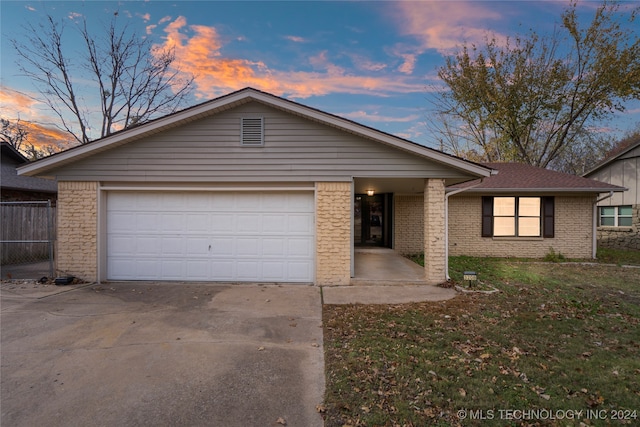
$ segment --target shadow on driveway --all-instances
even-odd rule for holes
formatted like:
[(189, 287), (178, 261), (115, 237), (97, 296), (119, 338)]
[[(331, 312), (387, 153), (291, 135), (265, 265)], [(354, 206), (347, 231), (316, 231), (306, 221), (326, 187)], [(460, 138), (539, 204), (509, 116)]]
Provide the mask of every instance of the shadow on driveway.
[(3, 282), (1, 288), (1, 425), (16, 426), (120, 425), (231, 426), (303, 426), (322, 426), (322, 420), (315, 407), (323, 401), (324, 384), (320, 289), (312, 286), (279, 285), (223, 285), (172, 283), (121, 283), (60, 287), (17, 282)]

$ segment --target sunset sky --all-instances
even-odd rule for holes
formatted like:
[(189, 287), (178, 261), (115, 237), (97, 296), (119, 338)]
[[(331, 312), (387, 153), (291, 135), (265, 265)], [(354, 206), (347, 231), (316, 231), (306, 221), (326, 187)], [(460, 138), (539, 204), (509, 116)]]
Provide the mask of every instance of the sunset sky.
[[(30, 81), (20, 75), (15, 63), (17, 58), (8, 38), (21, 38), (26, 23), (39, 24), (47, 14), (68, 21), (67, 34), (73, 34), (72, 21), (86, 15), (90, 25), (101, 28), (114, 14), (158, 45), (174, 46), (180, 67), (196, 76), (194, 96), (191, 105), (249, 86), (287, 98), (426, 145), (433, 143), (423, 122), (429, 108), (426, 99), (429, 90), (440, 85), (436, 73), (437, 67), (444, 64), (444, 56), (453, 54), (462, 43), (481, 43), (487, 35), (502, 39), (524, 33), (533, 27), (540, 33), (552, 31), (558, 26), (566, 1), (377, 1), (355, 2), (293, 1), (282, 2), (218, 1), (0, 1), (1, 23), (0, 116), (38, 123), (40, 132), (52, 132), (50, 124), (58, 121), (43, 104), (34, 100), (38, 95)], [(640, 104), (630, 104), (626, 112), (607, 125), (606, 131), (622, 132), (640, 123)], [(579, 10), (586, 26), (599, 2), (582, 2)], [(76, 43), (69, 37), (68, 48), (72, 53)]]

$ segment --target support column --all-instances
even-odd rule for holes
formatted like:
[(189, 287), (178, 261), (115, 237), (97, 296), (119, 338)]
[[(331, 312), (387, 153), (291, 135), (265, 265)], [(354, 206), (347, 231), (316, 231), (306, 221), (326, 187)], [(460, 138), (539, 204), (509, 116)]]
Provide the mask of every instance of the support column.
[(322, 286), (341, 285), (349, 285), (351, 273), (351, 214), (353, 207), (351, 182), (317, 182), (316, 187), (316, 285)]
[(424, 195), (424, 255), (425, 281), (429, 284), (437, 285), (446, 281), (445, 244), (445, 190), (444, 179), (428, 179), (425, 184)]
[(97, 204), (98, 182), (74, 182), (60, 181), (58, 185), (57, 218), (57, 236), (56, 269), (60, 275), (72, 275), (88, 281), (97, 281)]

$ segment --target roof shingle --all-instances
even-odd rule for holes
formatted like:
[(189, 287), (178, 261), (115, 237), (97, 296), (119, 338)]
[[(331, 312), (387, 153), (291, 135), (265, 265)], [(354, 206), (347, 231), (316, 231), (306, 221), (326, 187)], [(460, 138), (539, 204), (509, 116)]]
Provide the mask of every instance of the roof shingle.
[(625, 188), (591, 179), (586, 178), (519, 163), (482, 163), (487, 167), (498, 171), (497, 175), (493, 175), (484, 179), (483, 181), (477, 180), (467, 182), (447, 187), (451, 190), (473, 187), (467, 191), (482, 192), (503, 192), (508, 191), (531, 192), (581, 192), (596, 193), (613, 191), (617, 192), (626, 190)]

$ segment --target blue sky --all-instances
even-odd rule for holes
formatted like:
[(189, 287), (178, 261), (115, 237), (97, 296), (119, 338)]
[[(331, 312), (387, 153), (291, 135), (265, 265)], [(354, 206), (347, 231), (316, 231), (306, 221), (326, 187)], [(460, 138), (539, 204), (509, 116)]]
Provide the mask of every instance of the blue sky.
[[(33, 100), (37, 94), (31, 82), (20, 76), (15, 64), (16, 58), (8, 38), (23, 35), (26, 22), (36, 25), (48, 14), (70, 23), (83, 15), (98, 29), (118, 11), (118, 18), (159, 45), (174, 44), (182, 69), (196, 73), (196, 85), (191, 105), (249, 86), (308, 105), (423, 144), (430, 145), (429, 133), (424, 123), (429, 108), (426, 98), (430, 88), (440, 85), (435, 70), (464, 43), (481, 43), (486, 35), (502, 38), (527, 32), (531, 27), (540, 33), (553, 31), (568, 3), (564, 1), (364, 1), (360, 2), (294, 1), (83, 1), (4, 1), (0, 2), (1, 22), (0, 114), (5, 117), (39, 124), (41, 132), (56, 120), (44, 105)], [(634, 104), (605, 127), (607, 131), (622, 132), (640, 123), (640, 105)], [(582, 2), (579, 9), (586, 26), (599, 2)], [(73, 50), (75, 41), (69, 38), (69, 48)]]

